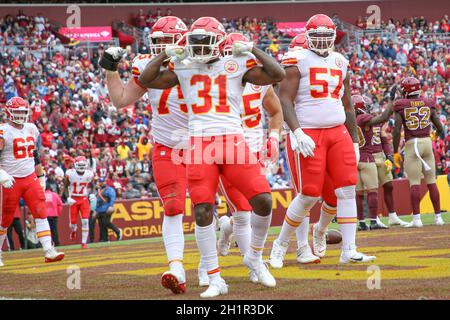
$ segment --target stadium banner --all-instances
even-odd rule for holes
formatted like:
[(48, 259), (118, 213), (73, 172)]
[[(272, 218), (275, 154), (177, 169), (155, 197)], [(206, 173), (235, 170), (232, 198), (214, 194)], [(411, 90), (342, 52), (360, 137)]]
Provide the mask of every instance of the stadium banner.
[(306, 22), (279, 22), (275, 24), (278, 30), (285, 33), (291, 37), (293, 37), (300, 33), (305, 31)]
[(100, 26), (96, 27), (91, 27), (69, 28), (65, 28), (67, 27), (60, 28), (58, 32), (66, 37), (81, 41), (82, 42), (107, 42), (112, 40), (112, 30), (111, 26)]
[[(162, 224), (164, 211), (162, 203), (159, 198), (148, 198), (144, 199), (123, 200), (115, 202), (115, 211), (112, 217), (112, 222), (118, 227), (123, 229), (123, 240), (157, 237), (162, 236)], [(295, 191), (292, 189), (281, 189), (279, 190), (272, 190), (273, 210), (272, 226), (281, 226), (283, 222), (285, 213), (290, 203), (295, 196)], [(409, 182), (405, 179), (394, 180), (394, 201), (396, 212), (401, 215), (411, 214), (411, 209), (409, 193)], [(69, 206), (64, 206), (58, 223), (59, 239), (62, 245), (68, 245), (77, 243), (80, 241), (69, 241), (70, 229), (69, 225), (70, 221)], [(450, 190), (446, 176), (443, 175), (438, 177), (437, 182), (440, 194), (441, 204), (441, 211), (450, 211)], [(187, 198), (185, 211), (185, 215), (183, 221), (183, 228), (185, 233), (193, 233), (195, 228), (195, 222), (191, 200)], [(422, 181), (421, 190), (421, 201), (420, 208), (422, 213), (429, 213), (433, 212), (433, 207), (428, 192), (426, 184)], [(382, 199), (383, 194), (383, 190), (380, 186), (379, 193), (379, 213), (386, 217), (388, 213)], [(321, 203), (317, 203), (310, 214), (311, 223), (317, 222), (320, 214), (320, 207)], [(217, 208), (217, 215), (220, 216), (229, 213), (225, 199), (222, 195), (221, 197), (222, 202)], [(99, 239), (98, 222), (95, 227), (95, 242)], [(78, 239), (81, 239), (81, 223), (79, 219), (78, 224)], [(115, 235), (111, 230), (108, 237), (112, 242), (116, 239)], [(18, 249), (18, 240), (16, 235), (14, 235), (16, 247)], [(3, 250), (7, 250), (6, 242)]]

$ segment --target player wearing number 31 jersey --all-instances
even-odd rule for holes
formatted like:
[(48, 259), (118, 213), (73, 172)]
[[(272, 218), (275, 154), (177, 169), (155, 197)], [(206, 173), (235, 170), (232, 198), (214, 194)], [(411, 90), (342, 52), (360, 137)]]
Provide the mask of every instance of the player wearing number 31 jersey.
[[(292, 51), (287, 53), (282, 61), (287, 75), (280, 85), (280, 97), (286, 122), (293, 133), (289, 138), (287, 149), (291, 153), (293, 144), (300, 154), (297, 168), (300, 185), (299, 193), (290, 204), (279, 237), (274, 243), (272, 251), (283, 252), (282, 246), (287, 242), (321, 196), (326, 175), (331, 178), (337, 200), (337, 218), (343, 237), (343, 242), (340, 263), (372, 261), (375, 257), (362, 254), (356, 251), (355, 239), (356, 235), (356, 216), (355, 187), (357, 180), (357, 164), (359, 156), (358, 139), (356, 128), (355, 113), (350, 100), (350, 86), (348, 72), (348, 61), (340, 54), (332, 51), (336, 35), (336, 26), (327, 15), (319, 14), (310, 18), (306, 25), (306, 34), (308, 50)], [(320, 237), (326, 237), (323, 232)]]
[(45, 252), (45, 262), (52, 262), (62, 260), (65, 253), (57, 253), (52, 244), (50, 228), (47, 219), (47, 207), (43, 188), (35, 172), (41, 169), (39, 157), (35, 151), (38, 147), (39, 132), (35, 125), (27, 122), (30, 112), (29, 103), (20, 97), (13, 97), (5, 104), (6, 123), (0, 125), (0, 199), (1, 203), (0, 214), (0, 266), (3, 266), (1, 251), (8, 227), (10, 226), (21, 198), (23, 198), (26, 204), (35, 220), (38, 238)]
[[(180, 43), (176, 46), (167, 47), (165, 51), (150, 62), (139, 78), (140, 84), (152, 88), (170, 88), (179, 84), (188, 106), (190, 143), (187, 158), (187, 172), (189, 193), (193, 202), (196, 219), (195, 234), (200, 253), (202, 266), (206, 269), (210, 280), (208, 289), (199, 296), (203, 298), (214, 297), (228, 292), (228, 287), (220, 275), (215, 238), (215, 228), (213, 222), (213, 209), (219, 178), (221, 174), (245, 196), (252, 207), (251, 221), (252, 231), (250, 249), (244, 257), (244, 264), (256, 275), (255, 280), (264, 285), (272, 287), (277, 283), (262, 261), (262, 252), (271, 220), (272, 204), (269, 185), (254, 154), (250, 152), (243, 135), (241, 115), (241, 101), (244, 88), (247, 82), (259, 85), (268, 85), (280, 81), (284, 76), (284, 72), (273, 58), (254, 47), (252, 43), (237, 41), (233, 43), (232, 56), (221, 57), (226, 35), (224, 26), (213, 17), (201, 17), (194, 22), (185, 36), (185, 46)], [(167, 58), (172, 58), (174, 63), (173, 68), (161, 71), (161, 65)], [(256, 59), (262, 64), (257, 64)]]

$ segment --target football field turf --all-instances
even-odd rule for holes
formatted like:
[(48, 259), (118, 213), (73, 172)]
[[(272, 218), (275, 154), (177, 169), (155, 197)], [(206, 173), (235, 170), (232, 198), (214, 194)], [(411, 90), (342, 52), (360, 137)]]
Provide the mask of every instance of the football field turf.
[[(277, 288), (268, 288), (250, 283), (237, 248), (232, 248), (228, 256), (219, 258), (223, 276), (229, 285), (229, 294), (218, 299), (450, 299), (450, 213), (443, 214), (445, 226), (433, 226), (434, 215), (423, 215), (424, 228), (408, 229), (393, 226), (388, 230), (358, 232), (357, 241), (360, 251), (378, 256), (374, 263), (364, 264), (338, 265), (340, 245), (328, 245), (327, 256), (318, 265), (301, 265), (296, 262), (296, 241), (292, 239), (283, 270), (271, 270), (277, 281)], [(199, 299), (199, 294), (206, 289), (198, 287), (197, 270), (199, 256), (193, 235), (186, 235), (185, 266), (187, 273), (187, 293), (183, 295), (174, 295), (160, 286), (160, 275), (167, 270), (165, 253), (161, 238), (90, 244), (90, 248), (84, 251), (78, 245), (59, 248), (67, 254), (65, 259), (60, 263), (45, 264), (41, 249), (3, 253), (4, 267), (0, 268), (0, 299), (150, 299)], [(275, 226), (270, 232), (264, 255), (267, 260), (274, 239), (280, 228)], [(411, 217), (403, 217), (407, 222)], [(334, 223), (330, 228), (338, 228)]]

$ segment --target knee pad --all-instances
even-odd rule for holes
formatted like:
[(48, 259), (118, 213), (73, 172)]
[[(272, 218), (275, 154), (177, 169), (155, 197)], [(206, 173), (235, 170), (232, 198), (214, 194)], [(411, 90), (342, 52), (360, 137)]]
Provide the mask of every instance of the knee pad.
[(355, 199), (355, 186), (353, 185), (351, 186), (347, 186), (335, 189), (335, 193), (337, 198), (341, 200)]
[(87, 219), (81, 219), (82, 229), (88, 229), (89, 227), (89, 220)]
[(310, 185), (302, 185), (301, 188), (301, 192), (303, 195), (307, 195), (311, 197), (316, 197), (318, 198), (320, 196), (321, 192), (317, 186), (312, 184), (308, 184)]
[(174, 198), (166, 199), (164, 202), (164, 210), (165, 208), (164, 214), (167, 216), (172, 216), (180, 214), (183, 214), (184, 210), (184, 203), (179, 199), (175, 197)]
[(299, 194), (301, 195), (297, 195), (296, 199), (293, 200), (296, 201), (301, 201), (302, 204), (305, 211), (310, 211), (319, 199), (319, 197), (305, 196), (307, 195)]

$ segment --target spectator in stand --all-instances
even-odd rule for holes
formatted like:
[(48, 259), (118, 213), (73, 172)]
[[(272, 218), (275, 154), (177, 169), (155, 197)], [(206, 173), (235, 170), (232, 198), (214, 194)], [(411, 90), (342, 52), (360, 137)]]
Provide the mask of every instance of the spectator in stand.
[(117, 147), (117, 152), (121, 160), (125, 160), (128, 159), (130, 154), (131, 150), (126, 144), (124, 140), (121, 139), (118, 146)]
[[(141, 197), (141, 193), (138, 189), (134, 188), (133, 184), (132, 183), (128, 183), (124, 194), (124, 199), (136, 199)], [(139, 189), (141, 189), (140, 187)]]
[(47, 219), (49, 223), (52, 237), (52, 241), (54, 242), (55, 246), (59, 246), (60, 244), (58, 230), (58, 219), (62, 212), (63, 204), (60, 196), (56, 193), (52, 191), (51, 186), (47, 183), (45, 194), (47, 209)]
[(15, 246), (13, 238), (13, 231), (15, 231), (19, 239), (20, 246), (21, 250), (25, 248), (25, 242), (24, 235), (21, 222), (22, 210), (23, 207), (19, 205), (16, 209), (13, 220), (10, 226), (7, 231), (7, 237), (10, 251), (11, 250), (15, 250)]
[(147, 155), (148, 158), (150, 155), (151, 150), (152, 146), (149, 142), (149, 141), (148, 137), (144, 136), (143, 136), (139, 139), (139, 143), (137, 144), (138, 156), (139, 160), (142, 161), (144, 160), (144, 156)]

